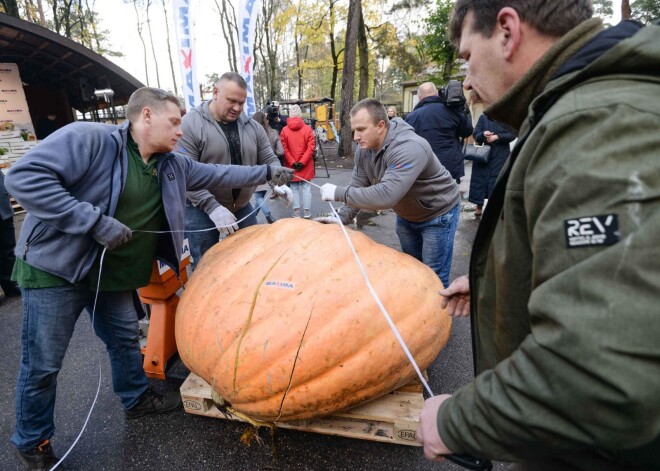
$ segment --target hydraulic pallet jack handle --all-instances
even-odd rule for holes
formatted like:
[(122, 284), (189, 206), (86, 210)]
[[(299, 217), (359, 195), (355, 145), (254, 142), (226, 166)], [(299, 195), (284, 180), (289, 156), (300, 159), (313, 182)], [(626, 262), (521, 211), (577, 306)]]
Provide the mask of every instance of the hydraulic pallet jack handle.
[(453, 454), (451, 455), (446, 455), (445, 458), (467, 469), (478, 471), (491, 471), (493, 466), (490, 460), (478, 458), (469, 455), (459, 454)]

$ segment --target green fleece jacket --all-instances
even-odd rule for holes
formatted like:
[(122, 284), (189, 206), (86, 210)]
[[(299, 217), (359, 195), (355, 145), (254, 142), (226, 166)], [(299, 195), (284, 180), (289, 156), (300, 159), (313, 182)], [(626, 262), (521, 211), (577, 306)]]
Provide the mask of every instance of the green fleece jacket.
[(660, 462), (660, 144), (660, 26), (647, 26), (625, 39), (606, 39), (599, 20), (589, 20), (560, 39), (530, 71), (500, 100), (485, 111), (491, 117), (520, 130), (519, 143), (499, 179), (476, 235), (470, 270), (472, 318), (477, 378), (444, 402), (437, 417), (440, 435), (450, 450), (499, 460), (527, 462), (531, 469), (591, 470), (658, 469)]

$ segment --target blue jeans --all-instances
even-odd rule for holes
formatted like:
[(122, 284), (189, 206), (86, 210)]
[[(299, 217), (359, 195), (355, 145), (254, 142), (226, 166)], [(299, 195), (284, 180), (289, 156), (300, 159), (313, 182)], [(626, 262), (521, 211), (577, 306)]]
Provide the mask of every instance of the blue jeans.
[(255, 197), (255, 204), (264, 215), (265, 217), (269, 217), (271, 214), (268, 204), (264, 198), (267, 192), (265, 191), (255, 191), (254, 195)]
[[(188, 239), (192, 258), (191, 263), (193, 270), (206, 251), (207, 251), (220, 240), (220, 232), (216, 229), (214, 224), (206, 213), (202, 209), (195, 207), (191, 204), (187, 202), (186, 209), (186, 228), (185, 237)], [(244, 221), (238, 223), (239, 229), (258, 224), (256, 213), (251, 214), (254, 210), (249, 202), (246, 206), (234, 213), (237, 219), (240, 220), (248, 216)], [(192, 232), (203, 230), (203, 232)]]
[(452, 260), (454, 239), (460, 214), (460, 202), (455, 207), (446, 213), (434, 219), (419, 223), (411, 222), (399, 217), (396, 222), (396, 232), (399, 238), (403, 252), (414, 257), (435, 271), (444, 287), (448, 287)]
[[(16, 429), (10, 441), (23, 452), (31, 450), (44, 440), (52, 437), (55, 430), (53, 414), (55, 405), (57, 378), (77, 320), (85, 307), (91, 316), (95, 295), (86, 284), (59, 287), (22, 290), (23, 316), (21, 339), (21, 357), (16, 392)], [(143, 360), (139, 343), (139, 326), (131, 291), (99, 293), (94, 322), (95, 333), (106, 345), (111, 364), (113, 388), (126, 410), (138, 404), (140, 396), (148, 389), (149, 383), (143, 369)]]
[(312, 201), (311, 187), (310, 183), (306, 182), (291, 182), (290, 185), (293, 195), (293, 209), (299, 209), (301, 206), (299, 192), (302, 188), (303, 204), (303, 208), (307, 210), (311, 210), (311, 199)]

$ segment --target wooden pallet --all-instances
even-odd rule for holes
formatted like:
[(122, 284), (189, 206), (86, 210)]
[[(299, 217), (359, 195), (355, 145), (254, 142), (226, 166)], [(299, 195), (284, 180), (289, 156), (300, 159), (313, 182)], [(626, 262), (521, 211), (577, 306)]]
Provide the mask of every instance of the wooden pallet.
[[(320, 418), (283, 422), (279, 422), (276, 426), (283, 428), (389, 443), (413, 446), (420, 446), (416, 439), (416, 432), (419, 421), (419, 415), (424, 403), (420, 384), (411, 384), (396, 391), (344, 412)], [(189, 413), (210, 417), (241, 421), (239, 418), (219, 412), (211, 397), (211, 388), (209, 384), (192, 372), (180, 388), (185, 411)]]

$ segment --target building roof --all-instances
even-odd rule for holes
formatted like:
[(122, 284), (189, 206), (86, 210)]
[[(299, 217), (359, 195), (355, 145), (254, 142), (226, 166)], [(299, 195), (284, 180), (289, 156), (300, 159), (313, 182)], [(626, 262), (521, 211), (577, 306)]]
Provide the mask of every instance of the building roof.
[[(136, 89), (144, 86), (141, 82), (107, 59), (74, 41), (38, 25), (0, 13), (0, 63), (17, 63), (23, 83), (34, 85), (41, 85), (57, 89), (63, 89), (67, 93), (71, 107), (81, 111), (88, 111), (94, 108), (94, 104), (89, 95), (90, 90), (111, 88), (114, 92), (113, 102), (117, 105), (125, 104), (130, 96)], [(83, 100), (83, 89), (89, 99)]]

